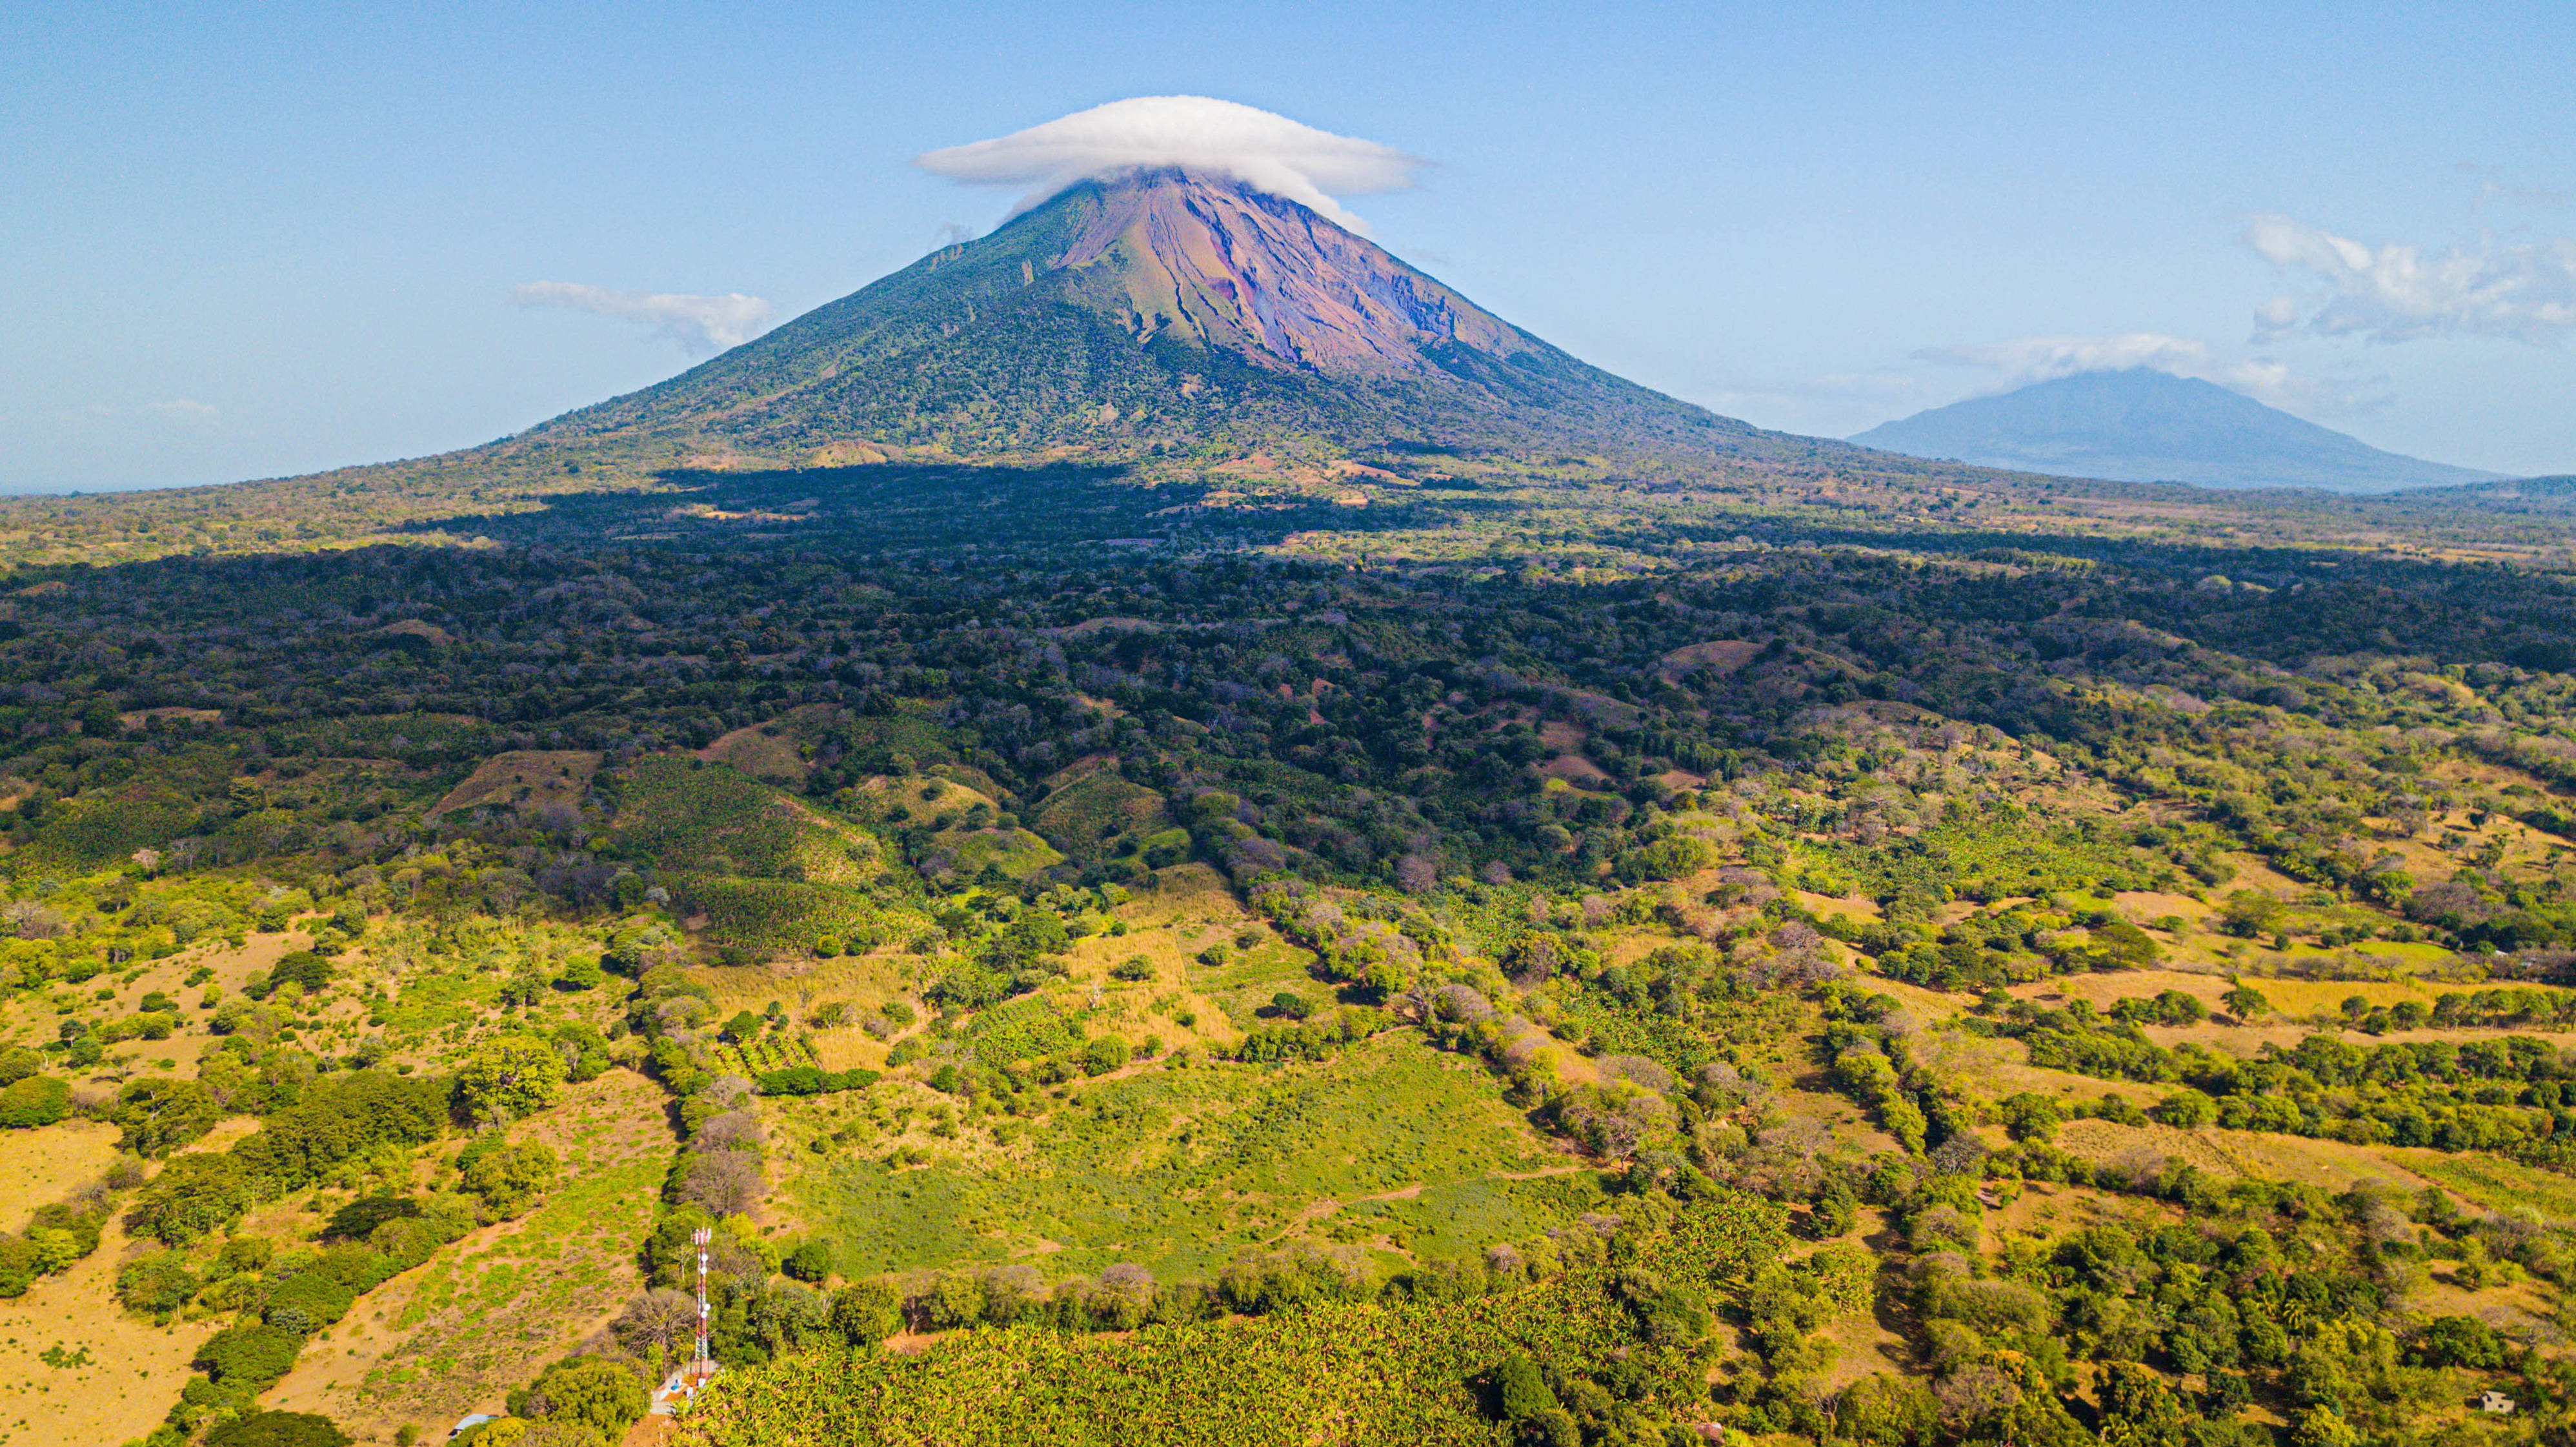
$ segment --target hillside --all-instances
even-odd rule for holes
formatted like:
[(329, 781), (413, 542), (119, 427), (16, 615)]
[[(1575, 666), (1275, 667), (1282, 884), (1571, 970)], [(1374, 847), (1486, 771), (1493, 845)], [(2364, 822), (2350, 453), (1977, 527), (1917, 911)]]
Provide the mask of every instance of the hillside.
[(2135, 368), (2078, 374), (1925, 411), (1854, 435), (1855, 444), (1921, 456), (2023, 471), (2129, 481), (2169, 481), (2224, 488), (2313, 487), (2366, 492), (2490, 480), (2494, 475), (2385, 452), (2206, 381)]

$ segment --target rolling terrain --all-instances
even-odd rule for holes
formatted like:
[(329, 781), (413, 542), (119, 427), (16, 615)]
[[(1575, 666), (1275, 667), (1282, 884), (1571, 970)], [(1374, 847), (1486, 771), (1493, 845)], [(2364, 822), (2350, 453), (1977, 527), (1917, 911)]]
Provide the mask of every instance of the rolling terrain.
[[(1299, 207), (1162, 173), (1084, 188), (669, 382), (468, 454), (220, 490), (0, 503), (0, 1154), (16, 1168), (0, 1229), (0, 1442), (239, 1447), (458, 1439), (493, 1446), (1087, 1442), (2361, 1444), (2556, 1441), (2576, 1418), (2576, 728), (2576, 537), (2548, 480), (2359, 498), (2066, 481), (1759, 434), (1584, 367)], [(692, 1346), (697, 1231), (708, 1231), (713, 1380), (671, 1417), (645, 1407)]]

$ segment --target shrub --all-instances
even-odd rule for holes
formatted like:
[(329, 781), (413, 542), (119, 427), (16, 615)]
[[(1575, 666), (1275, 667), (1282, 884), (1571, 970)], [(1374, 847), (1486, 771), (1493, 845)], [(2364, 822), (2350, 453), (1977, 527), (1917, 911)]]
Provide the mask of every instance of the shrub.
[(517, 1216), (554, 1182), (558, 1164), (556, 1154), (541, 1142), (531, 1141), (509, 1144), (493, 1136), (471, 1144), (458, 1156), (464, 1190), (480, 1198), (495, 1220)]
[(290, 1370), (303, 1345), (303, 1335), (271, 1326), (243, 1323), (219, 1333), (201, 1346), (193, 1362), (220, 1384), (245, 1384), (260, 1390), (283, 1377)]
[(195, 1296), (201, 1284), (176, 1253), (155, 1252), (125, 1263), (118, 1271), (116, 1289), (119, 1302), (128, 1310), (164, 1321)]
[(809, 1240), (788, 1253), (782, 1261), (781, 1268), (784, 1274), (801, 1281), (819, 1283), (825, 1280), (831, 1269), (832, 1257), (829, 1247), (820, 1240)]
[(215, 1428), (206, 1438), (207, 1447), (349, 1447), (353, 1440), (327, 1417), (315, 1414), (264, 1410)]
[(27, 1077), (0, 1089), (0, 1126), (24, 1129), (55, 1124), (67, 1118), (71, 1110), (69, 1084), (56, 1077), (38, 1075)]

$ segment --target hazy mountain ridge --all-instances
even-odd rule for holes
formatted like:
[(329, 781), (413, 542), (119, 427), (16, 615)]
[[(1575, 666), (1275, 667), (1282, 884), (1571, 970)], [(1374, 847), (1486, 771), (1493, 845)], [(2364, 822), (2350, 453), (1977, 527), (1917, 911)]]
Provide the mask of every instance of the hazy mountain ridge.
[(2307, 486), (2359, 491), (2490, 481), (2498, 475), (2385, 452), (2207, 381), (2134, 368), (2074, 375), (1930, 410), (1856, 434), (1853, 443), (1920, 456), (2021, 470), (2129, 481), (2173, 481), (2213, 487)]

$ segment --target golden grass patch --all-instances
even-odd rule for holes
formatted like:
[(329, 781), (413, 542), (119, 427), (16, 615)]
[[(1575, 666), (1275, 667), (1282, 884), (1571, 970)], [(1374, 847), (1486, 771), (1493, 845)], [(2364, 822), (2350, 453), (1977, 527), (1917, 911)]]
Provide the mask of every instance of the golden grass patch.
[(117, 1128), (93, 1121), (71, 1120), (43, 1128), (0, 1131), (0, 1231), (22, 1231), (38, 1207), (60, 1200), (101, 1175), (116, 1157)]
[(490, 757), (428, 811), (428, 818), (471, 807), (534, 808), (562, 802), (578, 808), (603, 757), (594, 751), (512, 751)]

